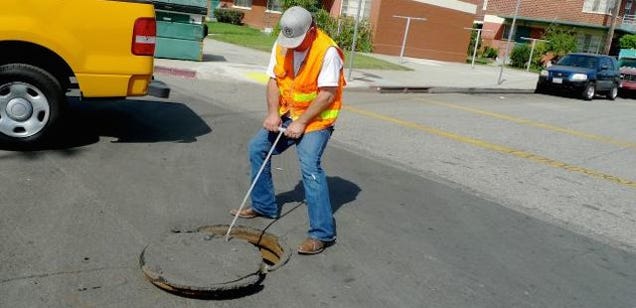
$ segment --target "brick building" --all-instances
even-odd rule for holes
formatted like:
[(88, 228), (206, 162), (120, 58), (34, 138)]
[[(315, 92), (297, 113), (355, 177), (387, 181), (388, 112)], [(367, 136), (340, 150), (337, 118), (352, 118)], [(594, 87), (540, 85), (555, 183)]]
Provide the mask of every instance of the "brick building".
[[(612, 20), (613, 4), (616, 0), (570, 0), (564, 1), (542, 0), (521, 0), (513, 41), (517, 43), (527, 42), (521, 37), (532, 38), (542, 38), (546, 28), (553, 24), (570, 27), (575, 29), (578, 42), (578, 52), (603, 53)], [(483, 38), (485, 44), (500, 49), (500, 55), (505, 48), (517, 1), (511, 0), (482, 0), (483, 20), (483, 28), (489, 31), (484, 31)], [(636, 29), (636, 20), (634, 16), (636, 8), (632, 0), (617, 0), (620, 9), (616, 21), (616, 30), (614, 35), (613, 48), (610, 54), (616, 54), (616, 43), (619, 37), (626, 33), (634, 33)]]
[[(361, 16), (368, 19), (373, 29), (373, 42), (374, 52), (391, 55), (401, 55), (404, 47), (403, 55), (407, 57), (423, 58), (447, 61), (465, 62), (470, 38), (470, 31), (463, 29), (472, 27), (481, 0), (350, 0), (324, 0), (323, 5), (334, 16), (356, 16), (358, 9), (358, 3), (362, 3)], [(221, 0), (221, 6), (240, 10), (245, 13), (244, 23), (254, 27), (263, 28), (274, 28), (281, 15), (281, 10), (277, 0)], [(407, 19), (394, 16), (426, 18), (426, 21), (411, 19), (406, 43), (403, 44), (406, 30)]]

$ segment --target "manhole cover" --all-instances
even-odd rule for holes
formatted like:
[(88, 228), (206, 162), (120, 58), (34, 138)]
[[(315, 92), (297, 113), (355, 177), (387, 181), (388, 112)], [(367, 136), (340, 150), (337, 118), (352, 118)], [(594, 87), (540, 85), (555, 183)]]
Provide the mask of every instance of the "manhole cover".
[(227, 241), (221, 236), (197, 232), (192, 233), (172, 233), (149, 245), (145, 249), (140, 260), (144, 274), (155, 284), (166, 289), (187, 292), (210, 292), (234, 290), (256, 284), (261, 279), (263, 264), (262, 257), (257, 247), (244, 240), (233, 238)]
[(237, 291), (254, 286), (261, 282), (266, 272), (274, 270), (281, 266), (289, 259), (290, 251), (277, 237), (259, 230), (238, 226), (232, 229), (230, 241), (226, 241), (225, 234), (229, 226), (222, 225), (200, 227), (196, 230), (181, 232), (172, 232), (148, 245), (141, 254), (140, 259), (141, 269), (148, 280), (159, 287), (172, 292), (182, 293), (186, 295), (201, 295)]

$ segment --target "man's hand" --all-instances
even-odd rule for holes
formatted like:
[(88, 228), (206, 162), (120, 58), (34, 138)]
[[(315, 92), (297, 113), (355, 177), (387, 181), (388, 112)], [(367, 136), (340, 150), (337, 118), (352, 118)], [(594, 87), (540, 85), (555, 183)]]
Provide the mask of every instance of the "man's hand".
[(300, 138), (303, 134), (306, 127), (306, 124), (302, 123), (298, 121), (292, 121), (288, 126), (284, 134), (289, 138), (296, 139)]
[(278, 132), (278, 128), (282, 125), (282, 121), (280, 117), (277, 113), (270, 113), (265, 119), (263, 123), (263, 127), (267, 130), (271, 132)]

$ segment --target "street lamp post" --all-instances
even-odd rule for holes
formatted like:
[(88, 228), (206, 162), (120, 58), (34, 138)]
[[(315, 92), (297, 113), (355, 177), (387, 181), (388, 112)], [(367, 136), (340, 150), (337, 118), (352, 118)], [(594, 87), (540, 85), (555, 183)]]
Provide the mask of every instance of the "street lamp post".
[(479, 43), (482, 31), (492, 32), (491, 30), (487, 30), (476, 28), (463, 28), (467, 30), (477, 31), (477, 34), (475, 40), (475, 44), (473, 52), (471, 64), (471, 68), (475, 69), (474, 68), (475, 61)]
[(410, 23), (412, 19), (417, 20), (425, 21), (428, 19), (424, 18), (407, 16), (401, 16), (395, 15), (392, 17), (407, 19), (407, 21), (405, 31), (401, 48), (400, 56), (401, 62), (404, 55), (405, 49), (408, 33), (409, 33)]
[(531, 64), (533, 56), (537, 41), (546, 42), (550, 42), (547, 40), (535, 39), (533, 38), (521, 37), (521, 39), (529, 41), (531, 41), (531, 50), (529, 58), (527, 65), (526, 71), (529, 71), (530, 69)]
[(501, 63), (500, 70), (498, 78), (498, 84), (501, 85), (504, 81), (502, 78), (506, 59), (507, 59), (509, 51), (509, 45), (513, 38), (513, 34), (515, 31), (516, 21), (520, 6), (521, 2), (521, 0), (517, 0), (515, 11), (513, 18), (506, 45), (505, 53)]

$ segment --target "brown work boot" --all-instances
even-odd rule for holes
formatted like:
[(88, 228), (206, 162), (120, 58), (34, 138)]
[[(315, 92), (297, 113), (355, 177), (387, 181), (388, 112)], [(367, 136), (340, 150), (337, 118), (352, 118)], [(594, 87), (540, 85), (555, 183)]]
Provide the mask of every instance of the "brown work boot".
[(322, 241), (315, 239), (311, 238), (307, 238), (299, 245), (297, 251), (299, 254), (308, 255), (314, 255), (320, 253), (325, 250), (326, 243)]
[[(251, 208), (247, 208), (242, 210), (241, 210), (238, 215), (238, 217), (242, 218), (249, 219), (261, 216), (264, 216), (259, 213), (255, 211)], [(236, 216), (238, 209), (233, 209), (229, 212), (232, 216)]]

